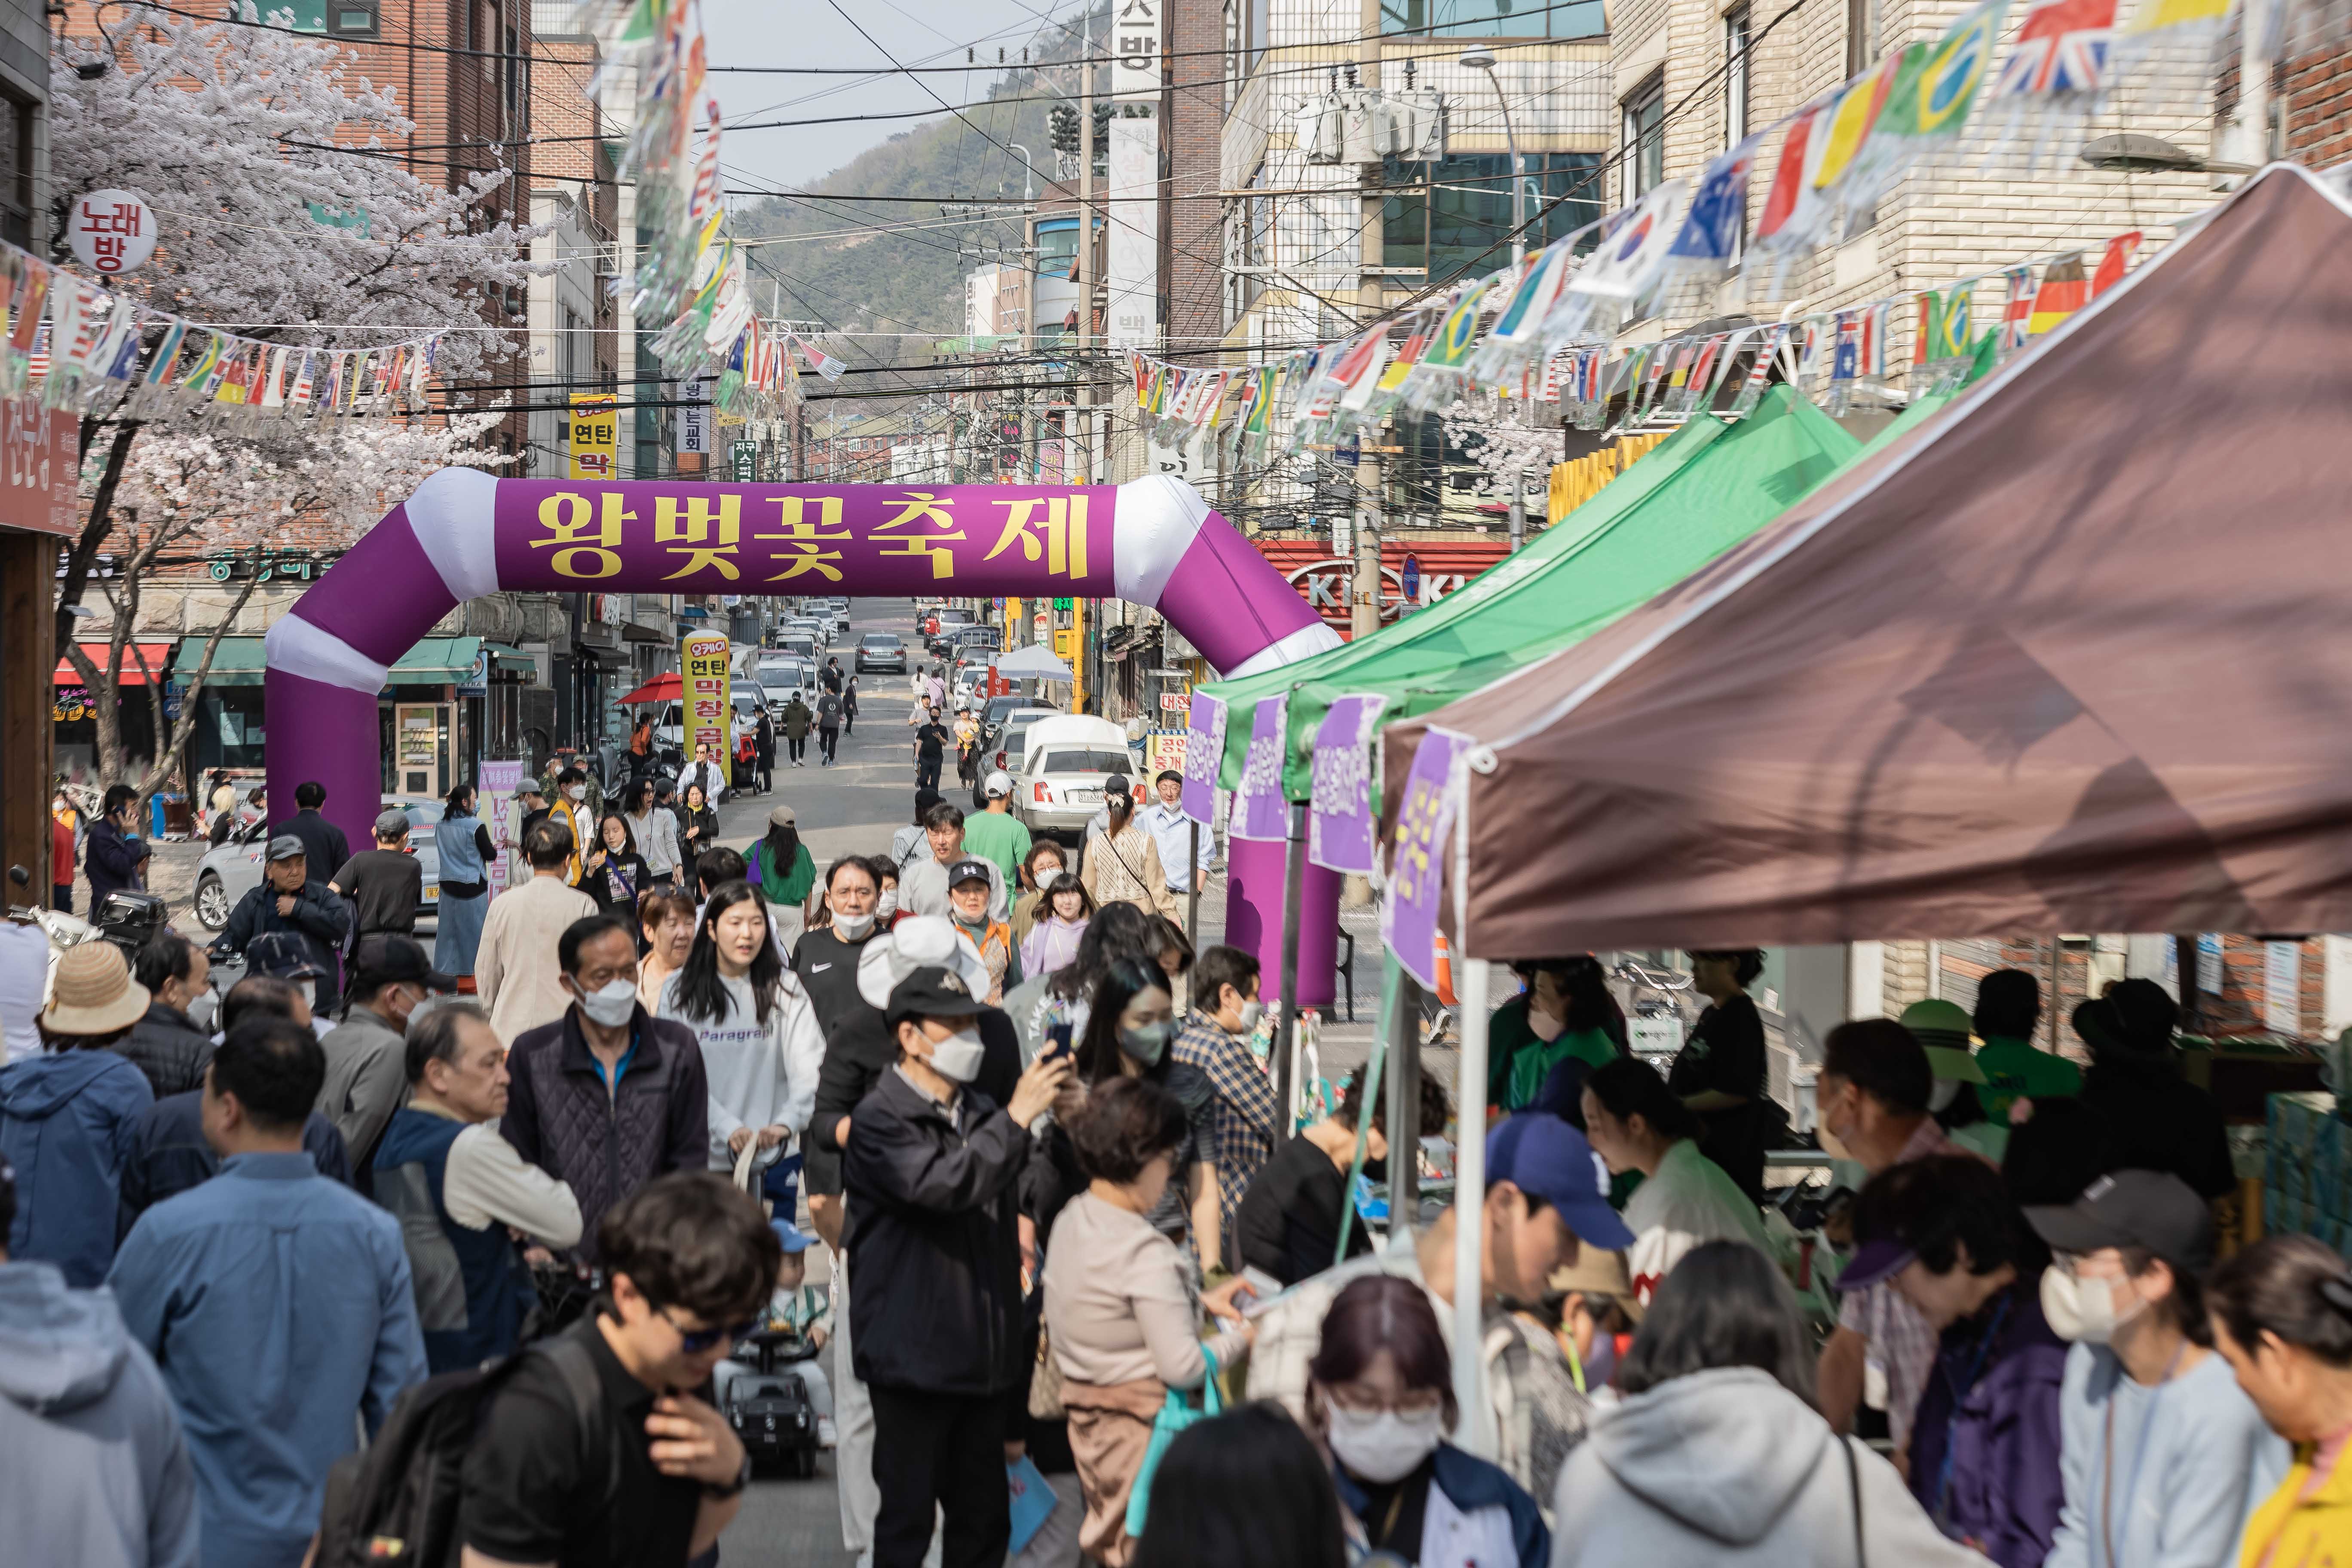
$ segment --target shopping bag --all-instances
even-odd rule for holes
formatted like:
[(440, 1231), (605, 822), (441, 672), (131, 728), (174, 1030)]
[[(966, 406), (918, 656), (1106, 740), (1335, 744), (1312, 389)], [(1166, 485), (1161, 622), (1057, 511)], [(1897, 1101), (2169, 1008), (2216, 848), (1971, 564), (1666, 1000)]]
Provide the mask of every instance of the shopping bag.
[(1011, 1523), (1011, 1535), (1007, 1549), (1008, 1556), (1020, 1553), (1053, 1512), (1059, 1500), (1033, 1460), (1025, 1455), (1007, 1465)]
[(1222, 1414), (1223, 1401), (1217, 1382), (1218, 1367), (1214, 1352), (1204, 1344), (1202, 1349), (1208, 1366), (1203, 1384), (1204, 1408), (1194, 1411), (1182, 1392), (1171, 1388), (1153, 1426), (1145, 1453), (1130, 1486), (1125, 1530), (1129, 1538), (1141, 1538), (1148, 1514), (1150, 1485), (1160, 1460), (1177, 1436), (1200, 1419)]

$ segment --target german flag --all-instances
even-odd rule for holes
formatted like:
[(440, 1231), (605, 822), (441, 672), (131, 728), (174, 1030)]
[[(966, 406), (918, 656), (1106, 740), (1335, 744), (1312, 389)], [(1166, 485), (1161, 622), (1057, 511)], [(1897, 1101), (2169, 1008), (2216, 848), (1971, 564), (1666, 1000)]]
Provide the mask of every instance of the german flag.
[(2049, 266), (2032, 302), (2028, 335), (2040, 336), (2054, 329), (2087, 302), (2089, 287), (2079, 253), (2059, 258)]

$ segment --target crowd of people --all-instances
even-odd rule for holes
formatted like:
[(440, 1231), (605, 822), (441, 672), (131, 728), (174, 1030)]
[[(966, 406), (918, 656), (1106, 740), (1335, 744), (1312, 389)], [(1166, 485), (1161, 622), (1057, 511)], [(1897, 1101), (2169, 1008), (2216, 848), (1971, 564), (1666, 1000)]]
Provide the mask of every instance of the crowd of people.
[[(1181, 814), (1169, 777), (1144, 812), (1123, 787), (1076, 850), (1013, 820), (1003, 775), (973, 776), (986, 807), (966, 815), (924, 770), (913, 816), (885, 852), (817, 862), (782, 803), (749, 846), (725, 846), (698, 776), (669, 802), (645, 779), (600, 813), (568, 771), (524, 798), (520, 882), (488, 899), (489, 836), (462, 788), (437, 826), (445, 896), (434, 950), (417, 941), (409, 819), (389, 810), (353, 854), (304, 784), (226, 936), (247, 973), (215, 1004), (208, 952), (168, 931), (131, 961), (103, 942), (61, 954), (32, 1053), (0, 1068), (0, 1502), (29, 1562), (265, 1568), (452, 1542), (467, 1564), (694, 1564), (761, 1552), (730, 1527), (752, 1470), (738, 1422), (754, 1335), (795, 1342), (819, 1445), (833, 1451), (845, 1546), (883, 1568), (1345, 1564), (1999, 1563), (2001, 1568), (2286, 1568), (2352, 1552), (2352, 1265), (2308, 1238), (2275, 1237), (2218, 1260), (2211, 1203), (2230, 1187), (2219, 1114), (2173, 1061), (2170, 999), (2131, 981), (2072, 1014), (2089, 1068), (2044, 1046), (2039, 986), (2020, 971), (1986, 976), (1971, 1016), (1944, 1003), (1830, 1031), (1813, 1093), (1821, 1142), (1853, 1194), (1824, 1226), (1844, 1258), (1818, 1331), (1760, 1202), (1781, 1111), (1768, 1091), (1755, 950), (1693, 953), (1704, 1012), (1667, 1072), (1633, 1055), (1624, 1017), (1592, 958), (1532, 959), (1492, 1023), (1488, 1125), (1459, 1128), (1438, 1073), (1422, 1078), (1417, 1131), (1484, 1142), (1484, 1191), (1376, 1236), (1363, 1187), (1422, 1150), (1389, 1135), (1387, 1094), (1360, 1068), (1324, 1114), (1294, 1127), (1275, 1100), (1258, 961), (1186, 931), (1180, 897), (1207, 868), (1154, 812)], [(1457, 1403), (1455, 1356), (1480, 1358), (1482, 1407)], [(1464, 1290), (1483, 1327), (1475, 1345), (1453, 1339)], [(1475, 1279), (1457, 1265), (1463, 1226), (1476, 1227)]]

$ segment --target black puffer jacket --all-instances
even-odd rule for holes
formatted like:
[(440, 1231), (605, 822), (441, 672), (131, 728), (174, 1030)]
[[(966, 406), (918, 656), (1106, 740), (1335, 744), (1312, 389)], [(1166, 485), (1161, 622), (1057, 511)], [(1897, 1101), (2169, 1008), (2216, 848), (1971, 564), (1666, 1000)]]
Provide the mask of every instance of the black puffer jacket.
[(655, 1019), (639, 1006), (632, 1025), (635, 1051), (611, 1096), (578, 1026), (576, 1006), (556, 1022), (522, 1033), (509, 1051), (510, 1100), (500, 1124), (501, 1134), (530, 1162), (572, 1187), (583, 1221), (580, 1255), (593, 1262), (597, 1254), (597, 1227), (604, 1212), (658, 1175), (676, 1170), (704, 1170), (709, 1161), (707, 1077), (697, 1038), (685, 1024)]
[(131, 1061), (146, 1076), (157, 1100), (195, 1089), (203, 1086), (205, 1065), (215, 1047), (210, 1036), (199, 1030), (186, 1015), (160, 1002), (152, 1002), (143, 1018), (112, 1048)]
[(876, 1386), (971, 1396), (999, 1395), (1025, 1384), (1016, 1191), (1028, 1147), (1027, 1136), (992, 1100), (972, 1088), (963, 1089), (951, 1113), (892, 1069), (855, 1109), (843, 1162), (855, 1366), (859, 1378)]

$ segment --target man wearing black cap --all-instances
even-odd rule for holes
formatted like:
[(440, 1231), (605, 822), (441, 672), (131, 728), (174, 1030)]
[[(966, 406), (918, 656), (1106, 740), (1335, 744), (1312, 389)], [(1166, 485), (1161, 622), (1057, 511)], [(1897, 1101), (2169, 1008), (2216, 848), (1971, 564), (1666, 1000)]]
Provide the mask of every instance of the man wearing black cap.
[(2283, 1476), (2289, 1456), (2211, 1345), (2201, 1281), (2213, 1262), (2210, 1215), (2207, 1204), (2177, 1175), (2129, 1168), (2098, 1178), (2072, 1205), (2026, 1207), (2024, 1216), (2055, 1256), (2039, 1288), (2045, 1316), (2057, 1334), (2074, 1341), (2061, 1393), (2062, 1473), (2066, 1503), (2046, 1562), (2056, 1565), (2231, 1562), (2247, 1510)]
[(362, 941), (375, 932), (414, 937), (417, 910), (422, 900), (422, 866), (407, 848), (412, 825), (405, 812), (397, 806), (385, 808), (372, 826), (375, 847), (353, 855), (335, 873), (330, 888), (354, 905), (355, 936)]
[(250, 957), (252, 945), (265, 936), (286, 932), (298, 941), (310, 965), (318, 970), (310, 1002), (314, 1016), (331, 1016), (338, 997), (338, 952), (352, 927), (352, 909), (325, 883), (308, 879), (309, 854), (301, 837), (282, 832), (268, 841), (264, 882), (248, 890), (236, 904), (215, 947)]
[(957, 971), (934, 965), (913, 970), (890, 991), (886, 1015), (899, 1057), (856, 1109), (844, 1153), (847, 1261), (858, 1285), (850, 1299), (853, 1367), (871, 1393), (876, 1427), (873, 1472), (881, 1497), (872, 1544), (874, 1568), (918, 1568), (927, 1553), (936, 1509), (941, 1516), (943, 1568), (1001, 1563), (1010, 1534), (1008, 1495), (1002, 1478), (1009, 1393), (1024, 1384), (1016, 1187), (1027, 1150), (1026, 1127), (1047, 1110), (1070, 1072), (1066, 1058), (1042, 1058), (1024, 1071), (1004, 1110), (971, 1086), (985, 1051), (976, 1026), (982, 1005)]
[(355, 1188), (370, 1194), (374, 1154), (385, 1128), (405, 1096), (405, 1032), (411, 1014), (430, 995), (455, 993), (455, 979), (433, 970), (423, 947), (411, 937), (379, 934), (362, 937), (355, 950), (349, 1010), (342, 1023), (320, 1037), (327, 1067), (317, 1109), (334, 1122), (350, 1152)]

